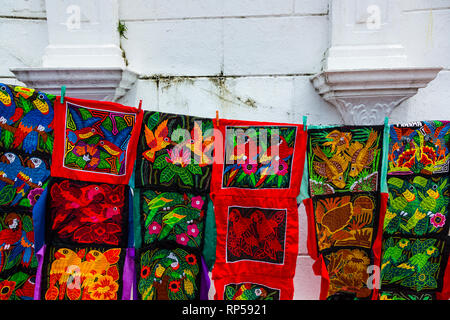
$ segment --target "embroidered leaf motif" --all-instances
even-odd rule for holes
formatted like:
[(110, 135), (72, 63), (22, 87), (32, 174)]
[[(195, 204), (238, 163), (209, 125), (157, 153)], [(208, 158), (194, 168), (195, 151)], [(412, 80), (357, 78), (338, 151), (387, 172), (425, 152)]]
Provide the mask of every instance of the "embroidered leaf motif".
[(9, 280), (15, 282), (15, 287), (19, 287), (27, 280), (29, 276), (26, 274), (22, 272), (18, 272), (11, 276)]
[(117, 128), (120, 132), (121, 131), (127, 127), (128, 126), (124, 119), (122, 118), (124, 117), (119, 117), (117, 116), (113, 119), (115, 119)]
[(23, 229), (25, 232), (29, 232), (33, 230), (33, 223), (31, 217), (27, 216), (24, 216), (22, 221), (23, 225)]
[(149, 118), (147, 122), (147, 125), (148, 129), (153, 130), (157, 123), (158, 123), (160, 115), (159, 112), (154, 112)]
[(79, 111), (81, 116), (83, 120), (86, 120), (92, 117), (91, 113), (86, 109), (82, 108), (80, 108)]
[(178, 175), (182, 181), (185, 185), (193, 186), (193, 180), (192, 175), (186, 170), (184, 170), (179, 172), (178, 171)]
[(157, 157), (154, 163), (154, 168), (157, 169), (163, 169), (168, 166), (169, 163), (168, 163), (166, 159), (167, 155), (163, 154), (163, 155)]
[(16, 193), (16, 189), (11, 185), (6, 185), (0, 192), (0, 205), (4, 205), (9, 203), (13, 200)]
[(236, 288), (235, 290), (232, 286), (226, 286), (225, 292), (226, 300), (233, 300), (233, 298), (236, 292)]
[(102, 126), (107, 130), (111, 132), (113, 129), (113, 125), (111, 120), (110, 117), (108, 117), (102, 122)]
[(202, 172), (201, 168), (197, 165), (191, 164), (189, 164), (188, 163), (187, 168), (190, 172), (194, 174), (198, 174), (201, 175), (202, 173)]
[(169, 168), (171, 167), (167, 167), (161, 172), (160, 181), (161, 182), (170, 182), (173, 178), (175, 175), (175, 173)]
[(9, 149), (11, 144), (13, 141), (14, 134), (10, 131), (6, 130), (2, 130), (2, 134), (1, 139), (3, 142), (5, 148), (8, 149)]

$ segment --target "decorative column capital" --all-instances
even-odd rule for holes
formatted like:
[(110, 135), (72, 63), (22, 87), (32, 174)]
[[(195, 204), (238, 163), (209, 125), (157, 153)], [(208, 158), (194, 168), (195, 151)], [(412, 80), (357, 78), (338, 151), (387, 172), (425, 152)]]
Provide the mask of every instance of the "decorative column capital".
[(397, 68), (393, 69), (340, 70), (336, 71), (324, 71), (312, 77), (311, 81), (315, 89), (322, 98), (336, 107), (339, 111), (346, 125), (370, 125), (383, 124), (386, 117), (403, 101), (416, 94), (419, 88), (426, 87), (437, 75), (442, 68)]
[(61, 91), (61, 86), (66, 86), (66, 95), (71, 97), (95, 100), (99, 100), (116, 101), (123, 96), (132, 86), (137, 79), (138, 74), (127, 69), (110, 67), (94, 68), (82, 68), (78, 67), (68, 68), (47, 68), (43, 67), (41, 68), (14, 68), (10, 69), (20, 81), (25, 83), (29, 86), (50, 94), (59, 95)]

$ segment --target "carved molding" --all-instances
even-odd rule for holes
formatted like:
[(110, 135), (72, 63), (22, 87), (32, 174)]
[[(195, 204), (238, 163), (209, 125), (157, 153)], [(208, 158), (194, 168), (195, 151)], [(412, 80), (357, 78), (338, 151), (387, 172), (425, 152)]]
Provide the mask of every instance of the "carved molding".
[(61, 86), (66, 85), (66, 95), (72, 97), (86, 99), (115, 101), (122, 97), (130, 89), (137, 79), (138, 74), (127, 69), (117, 68), (94, 68), (14, 68), (10, 69), (14, 74), (18, 80), (24, 83), (28, 86), (52, 94), (59, 95), (61, 91)]
[(393, 69), (351, 70), (329, 71), (325, 71), (312, 77), (311, 81), (315, 89), (322, 98), (337, 108), (341, 115), (345, 124), (352, 125), (368, 125), (383, 124), (385, 117), (388, 117), (394, 108), (410, 97), (416, 94), (419, 89), (427, 86), (429, 82), (433, 80), (442, 68), (399, 68)]

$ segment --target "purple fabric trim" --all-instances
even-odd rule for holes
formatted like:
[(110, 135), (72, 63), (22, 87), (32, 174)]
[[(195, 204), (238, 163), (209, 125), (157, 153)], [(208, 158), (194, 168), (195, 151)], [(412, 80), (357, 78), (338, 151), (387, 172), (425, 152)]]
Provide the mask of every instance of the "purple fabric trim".
[(209, 300), (208, 294), (210, 289), (211, 282), (208, 273), (208, 269), (204, 259), (202, 255), (201, 260), (201, 270), (200, 289), (200, 300)]
[(46, 245), (43, 245), (40, 249), (36, 254), (36, 258), (38, 262), (38, 266), (36, 276), (34, 294), (34, 300), (40, 300), (41, 298), (41, 289), (41, 284), (42, 270)]
[[(122, 300), (133, 300), (137, 297), (134, 291), (136, 291), (135, 274), (135, 264), (134, 260), (135, 254), (135, 248), (126, 248), (126, 255), (124, 264), (123, 275), (123, 283)], [(133, 296), (131, 296), (131, 291), (133, 288)]]

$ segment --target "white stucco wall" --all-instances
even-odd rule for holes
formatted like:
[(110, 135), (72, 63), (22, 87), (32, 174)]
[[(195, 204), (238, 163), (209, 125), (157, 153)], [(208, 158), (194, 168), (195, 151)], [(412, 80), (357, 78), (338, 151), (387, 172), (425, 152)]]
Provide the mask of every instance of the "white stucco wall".
[[(321, 99), (308, 80), (314, 74), (320, 72), (330, 39), (329, 0), (119, 0), (119, 17), (129, 29), (121, 42), (129, 67), (141, 75), (134, 86), (119, 102), (128, 105), (136, 105), (141, 98), (144, 109), (188, 114), (214, 118), (216, 109), (225, 118), (301, 123), (303, 115), (307, 115), (309, 124), (322, 124), (343, 123), (336, 109)], [(450, 119), (450, 37), (450, 0), (390, 0), (398, 2), (401, 8), (399, 37), (411, 66), (439, 66), (444, 67), (436, 79), (392, 112), (390, 122), (400, 122), (427, 119)], [(44, 0), (2, 0), (0, 8), (0, 22), (2, 29), (0, 36), (0, 82), (17, 83), (8, 68), (41, 65), (48, 38)], [(306, 254), (306, 218), (303, 206), (299, 209), (300, 227), (300, 245), (295, 282), (295, 299), (318, 299), (321, 279), (313, 275), (311, 268), (312, 261)]]

